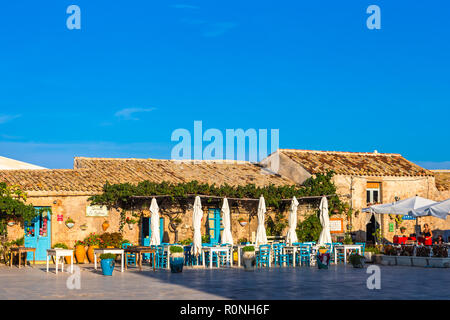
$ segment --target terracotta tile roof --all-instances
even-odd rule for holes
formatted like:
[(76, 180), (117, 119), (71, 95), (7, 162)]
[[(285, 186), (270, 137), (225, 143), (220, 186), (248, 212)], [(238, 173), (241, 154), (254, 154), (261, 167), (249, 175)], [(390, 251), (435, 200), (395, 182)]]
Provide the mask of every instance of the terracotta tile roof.
[(100, 192), (106, 181), (113, 183), (136, 183), (146, 180), (157, 182), (167, 181), (174, 183), (196, 180), (202, 183), (207, 183), (219, 185), (226, 183), (230, 185), (243, 185), (251, 183), (260, 186), (272, 184), (279, 185), (293, 185), (293, 181), (269, 173), (257, 165), (246, 162), (234, 162), (216, 163), (211, 161), (183, 162), (167, 160), (137, 159), (110, 159), (88, 158), (74, 158), (74, 169), (36, 170), (0, 170), (0, 181), (21, 186), (25, 191), (38, 193), (77, 194), (94, 194)]
[(435, 177), (435, 181), (437, 189), (441, 191), (448, 190), (450, 190), (450, 170), (431, 170), (433, 173)]
[(282, 149), (278, 152), (288, 157), (312, 174), (323, 173), (327, 170), (333, 170), (336, 174), (345, 175), (378, 176), (433, 176), (432, 172), (421, 167), (407, 160), (399, 154), (373, 153), (342, 152), (330, 151), (293, 150), (291, 149)]

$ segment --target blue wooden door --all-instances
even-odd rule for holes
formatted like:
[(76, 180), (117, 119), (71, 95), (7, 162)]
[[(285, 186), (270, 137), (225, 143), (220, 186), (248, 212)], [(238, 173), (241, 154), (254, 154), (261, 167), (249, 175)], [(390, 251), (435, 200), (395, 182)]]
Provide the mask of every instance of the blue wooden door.
[[(144, 217), (143, 219), (142, 217), (141, 236), (141, 244), (144, 246), (150, 246), (151, 232), (151, 218), (148, 218)], [(160, 242), (162, 243), (164, 232), (164, 218), (160, 218)], [(150, 254), (146, 253), (142, 255), (144, 259), (147, 260), (150, 258)]]
[[(35, 209), (41, 213), (30, 222), (24, 222), (24, 243), (25, 247), (36, 248), (35, 257), (37, 261), (46, 261), (46, 251), (51, 248), (51, 212), (49, 207), (35, 207)], [(26, 254), (28, 260), (33, 260), (33, 253), (30, 252)]]
[(221, 235), (221, 230), (223, 230), (221, 223), (220, 209), (215, 208), (217, 209), (209, 209), (208, 212), (208, 226), (210, 242), (212, 244), (216, 244), (220, 243)]

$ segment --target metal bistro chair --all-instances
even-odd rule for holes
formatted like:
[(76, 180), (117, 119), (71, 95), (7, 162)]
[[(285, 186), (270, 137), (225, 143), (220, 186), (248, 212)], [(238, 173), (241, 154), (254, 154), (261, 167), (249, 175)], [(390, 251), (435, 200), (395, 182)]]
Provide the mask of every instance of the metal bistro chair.
[(258, 267), (262, 267), (264, 265), (267, 267), (269, 267), (270, 263), (270, 245), (260, 245), (259, 248), (259, 252), (256, 257), (256, 264)]
[(288, 254), (283, 254), (283, 250), (284, 244), (280, 243), (277, 243), (272, 245), (274, 254), (274, 266), (279, 265), (280, 267), (285, 263), (286, 263), (288, 267), (290, 264), (290, 255)]
[[(132, 253), (126, 253), (125, 258), (125, 263), (130, 266), (131, 265), (136, 266), (136, 254)], [(122, 249), (125, 249), (133, 245), (130, 243), (123, 243), (122, 245)]]

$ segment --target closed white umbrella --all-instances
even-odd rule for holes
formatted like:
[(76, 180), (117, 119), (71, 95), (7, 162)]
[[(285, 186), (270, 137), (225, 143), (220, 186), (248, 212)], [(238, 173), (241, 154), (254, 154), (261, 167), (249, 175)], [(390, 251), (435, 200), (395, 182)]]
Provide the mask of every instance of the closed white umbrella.
[(323, 245), (326, 243), (332, 243), (331, 235), (330, 230), (329, 216), (328, 209), (328, 202), (326, 197), (325, 196), (321, 198), (320, 207), (320, 221), (322, 226), (322, 230), (319, 237), (318, 244)]
[(158, 206), (155, 198), (153, 198), (151, 202), (150, 210), (151, 214), (151, 219), (150, 224), (151, 234), (150, 245), (160, 245), (160, 223), (159, 208)]
[(195, 198), (193, 210), (193, 226), (194, 230), (193, 245), (193, 252), (192, 250), (193, 255), (197, 256), (202, 253), (201, 252), (202, 246), (201, 227), (201, 223), (203, 215), (200, 198), (201, 197), (197, 196)]
[(290, 210), (288, 220), (289, 224), (289, 228), (286, 235), (286, 243), (290, 245), (294, 243), (298, 242), (297, 233), (296, 235), (297, 217), (297, 210), (299, 203), (295, 196), (294, 196), (291, 202)]
[(267, 238), (266, 234), (265, 225), (264, 226), (265, 219), (266, 207), (264, 198), (261, 194), (259, 201), (257, 214), (258, 222), (256, 237), (256, 246), (263, 244), (267, 244)]
[(223, 228), (224, 228), (222, 233), (221, 242), (223, 244), (229, 244), (233, 245), (233, 239), (231, 231), (231, 226), (230, 211), (228, 203), (227, 198), (224, 198), (223, 203), (222, 210), (221, 208), (222, 218)]

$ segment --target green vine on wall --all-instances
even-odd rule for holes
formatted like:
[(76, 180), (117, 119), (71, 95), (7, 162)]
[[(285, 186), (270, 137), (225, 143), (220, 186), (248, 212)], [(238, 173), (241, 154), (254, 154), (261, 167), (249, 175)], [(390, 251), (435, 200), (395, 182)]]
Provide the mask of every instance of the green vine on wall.
[(33, 205), (28, 205), (25, 203), (28, 195), (17, 186), (8, 186), (5, 182), (0, 182), (0, 235), (7, 235), (7, 221), (10, 219), (19, 220), (21, 219), (28, 222), (30, 221), (40, 213), (34, 209)]
[[(294, 195), (298, 198), (310, 196), (332, 195), (336, 195), (336, 187), (332, 181), (333, 172), (329, 171), (324, 174), (318, 174), (308, 179), (301, 185), (294, 185), (276, 186), (272, 184), (262, 187), (258, 187), (254, 184), (249, 184), (242, 186), (233, 186), (226, 184), (219, 186), (212, 184), (206, 184), (195, 181), (177, 184), (166, 182), (157, 183), (148, 181), (144, 181), (135, 185), (130, 183), (114, 184), (106, 183), (103, 188), (103, 193), (89, 198), (92, 205), (105, 205), (109, 208), (119, 209), (121, 218), (120, 231), (122, 229), (126, 219), (126, 213), (133, 210), (135, 203), (132, 196), (150, 196), (166, 195), (171, 203), (183, 199), (187, 200), (192, 194), (233, 198), (252, 198), (256, 199), (263, 195), (265, 199), (266, 206), (275, 209), (284, 209), (288, 203), (282, 199), (291, 199)], [(338, 196), (333, 196), (328, 199), (330, 211), (342, 213), (346, 210), (344, 204), (340, 200)], [(278, 232), (280, 221), (274, 221), (274, 232)], [(210, 198), (205, 201), (211, 201)]]

